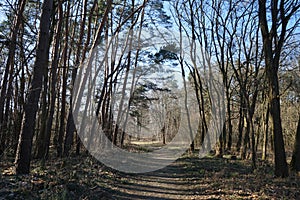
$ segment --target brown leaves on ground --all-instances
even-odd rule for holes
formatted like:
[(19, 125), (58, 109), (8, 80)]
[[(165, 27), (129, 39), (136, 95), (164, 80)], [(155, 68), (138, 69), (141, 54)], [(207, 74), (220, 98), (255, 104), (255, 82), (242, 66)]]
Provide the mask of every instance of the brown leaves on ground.
[(126, 199), (130, 200), (137, 199), (152, 199), (156, 200), (161, 199), (296, 199), (300, 198), (300, 178), (294, 175), (286, 179), (273, 178), (273, 167), (268, 163), (260, 161), (258, 169), (252, 171), (250, 162), (245, 161), (211, 157), (200, 159), (195, 155), (193, 156), (186, 156), (179, 159), (171, 165), (158, 171), (144, 174), (127, 174), (115, 171), (104, 166), (89, 156), (82, 156), (72, 157), (68, 159), (54, 159), (47, 161), (44, 166), (40, 161), (33, 161), (32, 169), (32, 173), (29, 175), (18, 176), (14, 175), (11, 163), (0, 163), (1, 168), (0, 181), (0, 199)]

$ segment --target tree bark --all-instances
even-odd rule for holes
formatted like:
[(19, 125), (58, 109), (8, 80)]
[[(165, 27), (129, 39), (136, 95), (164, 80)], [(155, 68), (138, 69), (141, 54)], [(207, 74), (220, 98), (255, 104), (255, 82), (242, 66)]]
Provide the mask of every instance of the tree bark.
[[(242, 144), (243, 137), (244, 123), (244, 113), (243, 108), (245, 107), (244, 104), (244, 98), (241, 94), (240, 96), (240, 100), (239, 115), (238, 132), (238, 139), (236, 147), (236, 151), (239, 152), (240, 152), (240, 151)], [(243, 89), (240, 89), (240, 93), (241, 91)]]
[(268, 103), (267, 108), (265, 114), (266, 114), (264, 119), (263, 120), (263, 129), (264, 133), (263, 144), (262, 160), (266, 160), (267, 156), (267, 149), (268, 143), (269, 127), (269, 105)]
[(293, 153), (292, 158), (290, 165), (291, 169), (298, 172), (300, 171), (300, 114), (299, 112), (299, 117), (297, 129), (296, 136), (295, 140)]
[[(94, 1), (93, 5), (90, 10), (90, 14), (88, 18), (88, 27), (86, 27), (85, 20), (86, 22), (87, 12), (87, 7), (88, 1), (86, 0), (83, 3), (83, 11), (82, 20), (80, 26), (80, 33), (79, 40), (77, 44), (77, 48), (75, 64), (76, 68), (75, 67), (72, 71), (72, 78), (71, 82), (72, 86), (70, 100), (69, 115), (68, 113), (66, 128), (66, 133), (64, 147), (64, 155), (68, 155), (69, 153), (69, 149), (72, 142), (73, 137), (76, 130), (75, 126), (72, 112), (73, 108), (73, 89), (75, 82), (77, 74), (77, 67), (82, 63), (85, 61), (85, 56), (88, 50), (88, 45), (90, 44), (91, 34), (91, 27), (93, 16), (93, 14), (95, 10), (96, 5), (96, 1)], [(58, 156), (61, 156), (62, 154), (63, 132), (65, 124), (64, 121), (66, 120), (61, 118), (61, 122), (63, 123), (60, 130), (59, 137)], [(82, 52), (81, 52), (84, 35), (85, 31), (87, 31), (86, 36), (86, 41), (83, 48)], [(82, 58), (80, 60), (80, 58), (82, 54)]]
[[(19, 0), (18, 4), (19, 6), (14, 20), (14, 24), (11, 32), (9, 44), (9, 49), (8, 56), (6, 64), (1, 88), (0, 97), (0, 156), (1, 156), (4, 150), (5, 146), (6, 135), (5, 130), (5, 123), (3, 119), (5, 115), (4, 110), (5, 105), (5, 101), (7, 97), (7, 83), (11, 88), (12, 79), (11, 77), (13, 77), (11, 72), (12, 72), (14, 64), (15, 53), (17, 42), (16, 42), (18, 34), (19, 29), (23, 19), (23, 13), (25, 9), (25, 6), (27, 1), (25, 0)], [(10, 75), (11, 76), (9, 79), (9, 73)]]
[(48, 63), (49, 38), (50, 32), (51, 16), (53, 5), (53, 0), (44, 0), (40, 24), (39, 38), (33, 74), (33, 78), (30, 86), (28, 94), (28, 98), (24, 106), (24, 118), (20, 135), (17, 153), (16, 158), (16, 174), (28, 174), (30, 171), (30, 166), (32, 146), (32, 142), (35, 128), (36, 114), (38, 110), (38, 105), (42, 86), (43, 80), (44, 70)]
[[(285, 152), (283, 136), (281, 119), (280, 102), (279, 85), (278, 72), (280, 56), (281, 50), (285, 37), (287, 22), (282, 22), (282, 29), (280, 39), (274, 46), (272, 42), (277, 40), (277, 24), (279, 20), (277, 14), (278, 16), (278, 7), (277, 9), (278, 1), (276, 0), (272, 0), (271, 4), (272, 6), (272, 27), (271, 32), (268, 27), (267, 14), (266, 0), (259, 0), (259, 17), (261, 33), (262, 33), (264, 54), (265, 58), (266, 72), (266, 77), (267, 79), (269, 92), (268, 97), (270, 104), (270, 114), (271, 120), (273, 127), (274, 147), (275, 165), (275, 176), (280, 177), (288, 177), (288, 168), (286, 160), (286, 156)], [(281, 13), (283, 16), (279, 16), (284, 18), (285, 13)], [(275, 45), (275, 49), (273, 48)]]
[(49, 111), (46, 125), (45, 138), (44, 143), (43, 141), (44, 147), (43, 156), (46, 160), (48, 158), (50, 141), (52, 129), (53, 119), (55, 110), (56, 96), (56, 90), (57, 78), (58, 70), (57, 72), (59, 60), (59, 45), (61, 41), (61, 32), (63, 20), (63, 8), (61, 0), (58, 0), (58, 7), (57, 5), (59, 17), (58, 15), (58, 21), (55, 39), (55, 45), (53, 55), (51, 71), (52, 73), (51, 80), (50, 97), (50, 109)]
[[(63, 135), (65, 127), (66, 109), (67, 79), (68, 79), (67, 75), (68, 67), (68, 61), (70, 58), (69, 59), (68, 54), (69, 38), (68, 40), (69, 34), (69, 27), (68, 20), (65, 26), (65, 31), (66, 29), (65, 36), (65, 42), (63, 50), (63, 72), (62, 77), (63, 75), (62, 86), (62, 102), (61, 111), (60, 122), (59, 141), (59, 147), (58, 156), (62, 156), (62, 149)], [(64, 155), (67, 156), (69, 155), (69, 151), (71, 147), (73, 140), (73, 134), (75, 127), (73, 120), (73, 118), (69, 118), (72, 119), (71, 127), (67, 125), (67, 133), (65, 136), (64, 149)], [(68, 3), (66, 16), (69, 17), (70, 15), (71, 4), (69, 1)], [(68, 135), (70, 128), (69, 130), (70, 127), (73, 131), (71, 131), (72, 135)], [(75, 34), (75, 30), (74, 28), (74, 32)], [(66, 122), (69, 123), (69, 121)], [(71, 114), (70, 112), (69, 115)]]

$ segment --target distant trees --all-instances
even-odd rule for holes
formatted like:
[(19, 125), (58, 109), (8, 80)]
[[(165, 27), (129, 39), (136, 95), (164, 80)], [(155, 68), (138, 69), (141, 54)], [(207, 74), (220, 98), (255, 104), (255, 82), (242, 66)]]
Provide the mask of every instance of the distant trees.
[[(183, 29), (190, 32), (190, 39), (201, 45), (205, 52), (203, 57), (207, 56), (220, 72), (224, 86), (226, 98), (226, 102), (223, 102), (226, 109), (226, 122), (224, 125), (223, 132), (220, 138), (219, 148), (217, 148), (217, 154), (223, 154), (232, 150), (232, 144), (235, 137), (233, 134), (234, 129), (233, 125), (235, 112), (239, 112), (239, 131), (237, 143), (237, 151), (240, 151), (242, 145), (241, 156), (246, 159), (246, 152), (249, 147), (251, 138), (252, 144), (253, 159), (255, 162), (255, 135), (253, 127), (253, 117), (255, 110), (256, 100), (258, 93), (258, 87), (254, 86), (252, 88), (251, 83), (259, 84), (257, 77), (259, 72), (261, 56), (259, 52), (260, 48), (258, 42), (258, 25), (254, 10), (255, 6), (254, 1), (244, 5), (234, 1), (212, 1), (211, 4), (204, 0), (199, 2), (189, 1), (189, 6), (185, 6), (178, 1), (175, 7), (178, 16), (178, 20), (191, 25)], [(201, 91), (201, 99), (203, 99), (203, 87), (200, 81), (197, 85)], [(203, 122), (201, 130), (205, 131), (207, 127), (205, 118), (203, 118)], [(236, 106), (240, 107), (240, 111), (235, 110)], [(202, 104), (201, 110), (205, 110), (205, 106)], [(244, 125), (246, 127), (246, 131), (243, 135)], [(253, 98), (249, 97), (253, 91)], [(247, 124), (243, 123), (246, 118)], [(198, 54), (202, 54), (199, 49)]]

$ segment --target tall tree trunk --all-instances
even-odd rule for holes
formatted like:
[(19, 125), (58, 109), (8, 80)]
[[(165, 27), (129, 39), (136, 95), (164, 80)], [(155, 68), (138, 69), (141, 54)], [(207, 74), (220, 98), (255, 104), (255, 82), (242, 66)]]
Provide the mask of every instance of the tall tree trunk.
[(233, 131), (231, 116), (232, 115), (231, 112), (231, 99), (229, 95), (229, 91), (228, 93), (227, 100), (227, 108), (228, 120), (227, 118), (228, 122), (228, 138), (226, 146), (227, 144), (227, 150), (230, 151), (231, 151), (232, 143), (232, 129)]
[(245, 134), (243, 139), (243, 143), (241, 151), (241, 159), (246, 159), (247, 155), (247, 150), (249, 146), (250, 134), (250, 123), (247, 116), (249, 114), (245, 113), (244, 114), (244, 119), (242, 120), (246, 121), (246, 127)]
[(45, 71), (44, 72), (43, 89), (41, 93), (41, 100), (40, 104), (41, 114), (38, 115), (40, 116), (38, 119), (40, 126), (36, 134), (36, 145), (34, 150), (34, 154), (35, 158), (41, 158), (43, 157), (43, 153), (42, 152), (44, 148), (45, 135), (46, 129), (46, 125), (48, 114), (48, 98), (47, 100), (48, 92), (48, 68), (47, 68), (43, 70)]
[(41, 16), (40, 25), (39, 38), (33, 74), (33, 78), (30, 86), (28, 94), (28, 98), (24, 106), (24, 120), (22, 125), (22, 129), (20, 135), (17, 153), (16, 158), (16, 174), (28, 174), (30, 171), (30, 166), (32, 146), (32, 142), (35, 128), (36, 114), (38, 110), (38, 106), (43, 80), (44, 70), (48, 63), (50, 29), (52, 8), (53, 8), (53, 0), (44, 0), (42, 8), (42, 12)]
[(57, 71), (59, 60), (59, 45), (61, 41), (61, 32), (63, 20), (63, 9), (61, 0), (58, 0), (58, 6), (57, 4), (58, 12), (58, 22), (55, 37), (55, 42), (53, 56), (52, 61), (51, 74), (52, 74), (51, 78), (50, 99), (50, 105), (49, 112), (46, 125), (45, 135), (45, 139), (43, 143), (44, 145), (43, 156), (46, 160), (48, 158), (49, 148), (52, 129), (53, 119), (54, 114), (55, 110), (56, 96), (56, 90), (57, 76), (58, 72)]
[(269, 104), (267, 104), (267, 108), (265, 114), (266, 114), (264, 119), (263, 120), (263, 128), (264, 136), (263, 141), (262, 156), (262, 160), (266, 160), (267, 156), (267, 151), (269, 130)]
[[(67, 75), (66, 77), (67, 66), (64, 66), (63, 73), (63, 82), (62, 103), (61, 107), (60, 126), (59, 137), (58, 141), (59, 141), (58, 155), (59, 157), (62, 156), (62, 148), (64, 132), (65, 128), (66, 110), (66, 89)], [(75, 126), (73, 120), (72, 114), (70, 111), (69, 114), (67, 122), (66, 132), (64, 144), (64, 155), (67, 156), (69, 155), (69, 150), (70, 150), (73, 138), (73, 133), (75, 129)], [(71, 133), (72, 133), (72, 135), (68, 134)], [(68, 120), (72, 120), (71, 122)]]
[[(16, 124), (14, 127), (14, 138), (12, 146), (13, 146), (14, 152), (13, 154), (16, 155), (18, 143), (19, 134), (21, 130), (22, 121), (23, 115), (24, 110), (23, 110), (25, 99), (25, 67), (27, 64), (27, 62), (25, 56), (25, 50), (23, 46), (23, 45), (22, 44), (21, 51), (20, 55), (21, 59), (21, 70), (21, 74), (18, 82), (16, 79), (16, 85), (19, 84), (20, 84), (18, 92), (16, 92), (17, 104), (18, 108), (17, 109), (17, 115), (15, 120)], [(22, 38), (20, 43), (23, 44), (23, 36)], [(22, 32), (24, 32), (24, 29), (22, 29)]]
[[(56, 112), (55, 125), (55, 129), (52, 143), (53, 143), (57, 152), (58, 149), (58, 141), (60, 125), (60, 110), (61, 104), (62, 102), (60, 101), (61, 97), (61, 92), (58, 92), (56, 96), (57, 100), (56, 101)], [(61, 80), (60, 82), (61, 75), (61, 71), (62, 70), (58, 69), (58, 74), (57, 87), (57, 91), (61, 91)]]
[[(112, 4), (112, 0), (107, 0), (107, 5), (100, 24), (97, 30), (96, 29), (94, 40), (91, 46), (90, 57), (87, 61), (87, 66), (89, 69), (92, 65), (92, 59), (89, 59), (94, 57), (95, 51), (93, 51), (100, 43), (101, 38), (101, 34), (102, 34), (106, 24), (108, 17), (109, 13), (111, 12)], [(68, 129), (69, 126), (71, 129), (66, 131), (65, 148), (64, 154), (66, 155), (70, 154), (68, 152), (70, 148), (71, 142), (72, 142), (75, 128), (75, 127), (72, 114), (70, 111), (69, 115), (67, 129)], [(82, 81), (82, 85), (83, 87), (78, 88), (78, 99), (81, 99), (83, 95), (84, 85), (85, 85), (87, 80), (87, 76), (84, 76)], [(79, 104), (76, 104), (74, 108), (75, 112), (79, 112)], [(89, 22), (91, 22), (92, 16), (93, 13), (91, 11), (91, 15), (89, 19)], [(86, 54), (82, 54), (83, 56), (83, 60), (82, 58), (81, 63), (84, 63), (84, 55)], [(76, 76), (77, 72), (75, 70), (74, 72), (74, 78), (76, 78)], [(94, 3), (93, 8), (95, 7), (94, 6), (96, 2), (95, 0)], [(86, 51), (88, 50), (84, 49), (84, 52), (88, 52)], [(85, 49), (87, 46), (85, 44)], [(89, 27), (90, 25), (91, 23), (89, 23)], [(89, 29), (87, 30), (90, 30), (90, 26)], [(89, 43), (89, 38), (88, 41)]]
[[(271, 120), (273, 127), (274, 147), (275, 167), (275, 176), (280, 177), (288, 177), (288, 166), (286, 161), (286, 157), (283, 136), (281, 119), (280, 102), (279, 84), (278, 73), (281, 50), (284, 43), (287, 25), (290, 16), (286, 18), (285, 2), (283, 1), (280, 2), (280, 13), (279, 15), (278, 0), (272, 0), (270, 4), (272, 17), (271, 30), (268, 29), (269, 23), (267, 20), (267, 0), (259, 0), (259, 15), (260, 27), (262, 35), (263, 43), (263, 49), (265, 58), (266, 72), (266, 76), (268, 84), (268, 97), (270, 104), (270, 114)], [(277, 27), (279, 22), (281, 25), (281, 32), (279, 36), (277, 33)]]
[[(288, 168), (286, 160), (286, 156), (285, 152), (283, 136), (281, 118), (280, 104), (279, 89), (278, 77), (277, 72), (272, 63), (272, 57), (268, 56), (272, 52), (268, 52), (266, 56), (266, 70), (267, 78), (269, 86), (269, 90), (270, 112), (271, 120), (273, 127), (273, 132), (275, 163), (275, 175), (279, 177), (287, 177), (288, 175)], [(265, 50), (265, 52), (270, 51), (272, 51), (272, 49), (268, 49), (270, 50)], [(265, 46), (266, 49), (271, 47), (269, 47)]]
[(9, 48), (8, 56), (5, 69), (1, 88), (0, 97), (0, 156), (1, 156), (4, 150), (6, 137), (5, 135), (5, 131), (3, 117), (5, 116), (4, 111), (5, 101), (7, 94), (7, 84), (11, 85), (10, 81), (8, 80), (9, 74), (13, 74), (11, 72), (13, 69), (14, 63), (15, 53), (17, 42), (16, 42), (19, 29), (23, 19), (23, 13), (25, 9), (25, 6), (27, 1), (25, 0), (19, 0), (18, 5), (19, 5), (14, 21), (10, 37)]
[(249, 116), (250, 120), (249, 118), (250, 123), (251, 139), (251, 148), (252, 152), (251, 154), (252, 164), (252, 168), (255, 169), (256, 169), (256, 148), (254, 147), (256, 147), (255, 143), (256, 145), (255, 140), (255, 133), (253, 121), (253, 116)]
[[(63, 52), (63, 70), (62, 97), (61, 116), (60, 120), (61, 124), (59, 135), (59, 143), (61, 146), (63, 138), (63, 133), (65, 128), (66, 108), (66, 96), (67, 86), (67, 82), (68, 76), (67, 78), (68, 64), (68, 58), (69, 60), (68, 54), (69, 38), (68, 40), (69, 34), (69, 28), (68, 21), (66, 21), (65, 28), (66, 32), (65, 37), (65, 42)], [(69, 155), (69, 151), (71, 148), (71, 146), (73, 138), (73, 133), (71, 137), (70, 138), (68, 132), (70, 127), (67, 126), (67, 134), (65, 135), (64, 148), (64, 155), (68, 156)], [(67, 18), (69, 18), (70, 12), (70, 8), (71, 4), (72, 3), (68, 2), (67, 15), (66, 13)], [(73, 120), (71, 129), (75, 129), (74, 125), (75, 127)], [(61, 148), (58, 156), (62, 156), (60, 155), (62, 149)], [(74, 28), (74, 32), (75, 34), (75, 30)], [(69, 115), (71, 114), (70, 112)]]
[(288, 166), (287, 166), (285, 150), (283, 136), (281, 118), (280, 104), (278, 78), (277, 73), (272, 66), (267, 67), (267, 71), (270, 91), (269, 92), (270, 108), (270, 112), (271, 120), (273, 124), (274, 149), (275, 153), (275, 175), (279, 177), (287, 177), (288, 175)]
[[(93, 16), (94, 11), (96, 6), (96, 2), (95, 0), (91, 9), (88, 21), (88, 26), (87, 30), (85, 30), (86, 27), (87, 8), (88, 0), (83, 1), (83, 10), (82, 19), (80, 25), (80, 31), (79, 40), (77, 44), (77, 50), (76, 54), (75, 67), (72, 71), (72, 78), (71, 83), (73, 88), (74, 86), (77, 74), (77, 68), (80, 64), (84, 62), (91, 36), (91, 27)], [(70, 102), (69, 113), (67, 119), (66, 129), (66, 133), (64, 146), (65, 146), (64, 154), (67, 155), (69, 154), (67, 145), (70, 146), (68, 143), (72, 141), (73, 136), (76, 129), (74, 122), (72, 111), (73, 109), (73, 89), (72, 89), (71, 90)], [(59, 137), (59, 141), (58, 156), (61, 156), (62, 152), (63, 132), (64, 128), (60, 129)], [(82, 52), (81, 52), (84, 35), (84, 31), (87, 31), (86, 41), (84, 46)], [(61, 119), (61, 121), (65, 127), (64, 120), (66, 119)], [(82, 54), (82, 58), (80, 60), (80, 58)], [(67, 138), (68, 142), (66, 143)]]
[[(243, 137), (244, 123), (244, 115), (243, 108), (245, 107), (244, 104), (244, 98), (241, 94), (240, 96), (240, 102), (239, 115), (238, 132), (238, 139), (236, 147), (237, 152), (241, 152), (240, 151), (242, 144)], [(240, 87), (240, 93), (242, 89)]]
[(294, 145), (293, 153), (292, 158), (290, 165), (292, 170), (299, 172), (300, 170), (300, 114), (299, 112), (299, 117), (297, 129)]

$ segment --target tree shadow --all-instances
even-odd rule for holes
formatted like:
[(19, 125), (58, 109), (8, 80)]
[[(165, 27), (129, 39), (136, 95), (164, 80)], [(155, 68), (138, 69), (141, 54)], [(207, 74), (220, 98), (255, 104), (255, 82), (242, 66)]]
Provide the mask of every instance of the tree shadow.
[(252, 173), (251, 166), (245, 165), (240, 162), (230, 160), (222, 158), (204, 158), (200, 159), (197, 157), (184, 157), (179, 159), (170, 165), (162, 169), (152, 172), (140, 174), (131, 174), (119, 172), (113, 172), (116, 174), (116, 178), (114, 182), (114, 186), (111, 190), (112, 197), (118, 199), (192, 199), (201, 196), (219, 196), (225, 195), (226, 192), (219, 190), (221, 183), (229, 184), (230, 189), (235, 183), (228, 182), (233, 178), (242, 178), (250, 173)]

